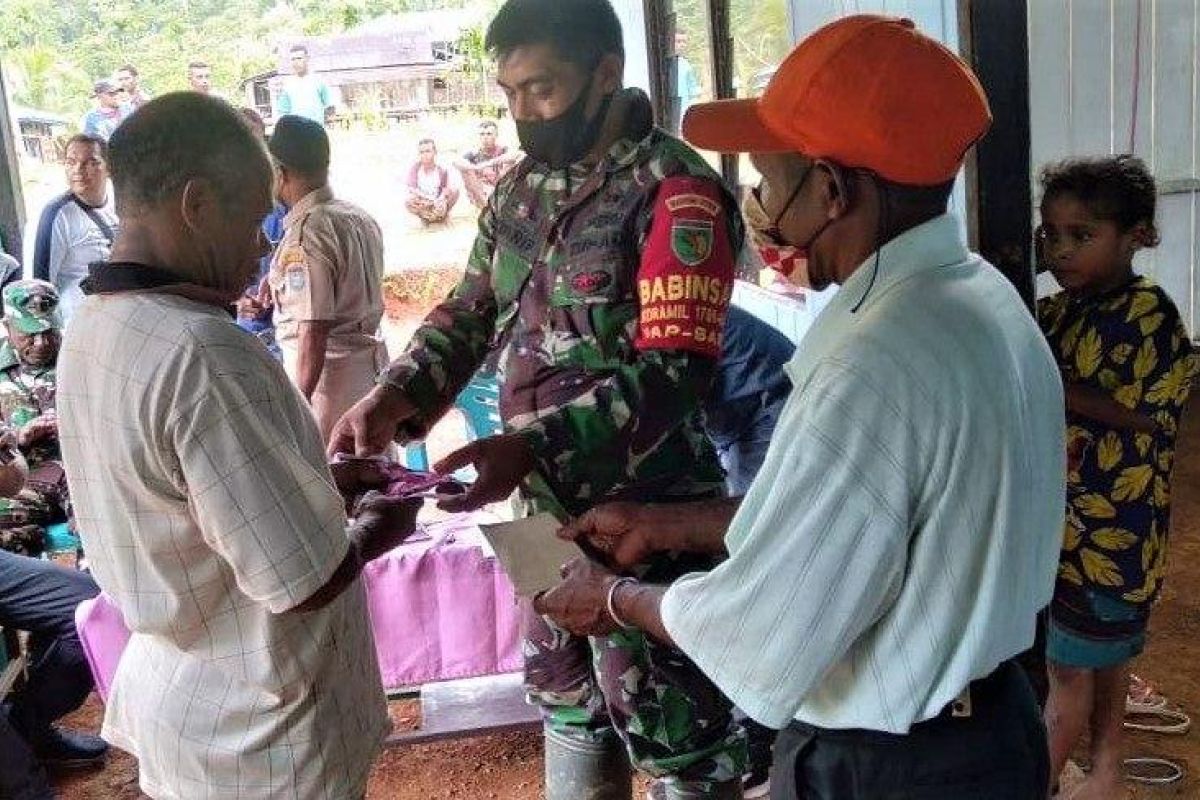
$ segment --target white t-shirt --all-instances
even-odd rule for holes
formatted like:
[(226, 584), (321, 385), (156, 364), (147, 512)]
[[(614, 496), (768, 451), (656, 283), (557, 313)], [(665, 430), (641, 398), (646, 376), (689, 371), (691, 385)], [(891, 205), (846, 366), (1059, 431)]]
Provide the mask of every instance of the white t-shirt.
[(334, 488), (312, 413), (267, 350), (219, 309), (161, 293), (136, 293), (86, 298), (66, 333), (59, 365), (58, 409), (63, 453), (78, 523), (96, 580), (120, 608), (133, 634), (115, 675), (102, 732), (105, 738), (138, 757), (142, 790), (157, 800), (360, 799), (389, 722), (361, 582), (357, 582), (329, 605), (306, 615), (286, 614), (325, 584), (348, 552), (343, 502)]
[(1036, 613), (1050, 602), (1061, 546), (1065, 490), (1064, 399), (1057, 366), (1032, 316), (1005, 277), (963, 245), (956, 221), (948, 214), (904, 233), (883, 247), (872, 286), (873, 255), (849, 278), (815, 322), (786, 368), (793, 385), (763, 465), (725, 536), (730, 557), (708, 574), (684, 576), (667, 591), (662, 603), (663, 622), (676, 643), (739, 707), (767, 726), (782, 727), (794, 719), (827, 729), (859, 728), (903, 734), (915, 723), (935, 716), (968, 685), (1033, 644)]
[(65, 325), (84, 297), (78, 284), (87, 276), (88, 264), (108, 260), (113, 237), (119, 226), (113, 203), (113, 193), (110, 188), (105, 204), (91, 209), (95, 216), (109, 228), (108, 232), (88, 214), (82, 202), (69, 192), (58, 197), (46, 206), (37, 222), (30, 225), (25, 238), (24, 277), (47, 280), (56, 286), (60, 295), (59, 312)]
[(440, 196), (443, 186), (442, 179), (445, 174), (449, 182), (448, 174), (437, 166), (429, 170), (419, 166), (416, 171), (418, 192), (422, 196), (429, 199), (436, 199)]

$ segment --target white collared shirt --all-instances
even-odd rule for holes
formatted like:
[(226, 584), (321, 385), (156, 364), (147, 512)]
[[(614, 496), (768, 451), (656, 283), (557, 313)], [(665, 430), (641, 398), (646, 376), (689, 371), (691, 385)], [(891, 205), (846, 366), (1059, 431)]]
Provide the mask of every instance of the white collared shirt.
[(303, 399), (258, 339), (238, 328), (223, 310), (156, 292), (87, 297), (64, 337), (57, 398), (63, 454), (79, 529), (97, 581), (116, 603), (133, 633), (114, 678), (102, 732), (105, 738), (138, 757), (142, 790), (157, 800), (359, 800), (365, 791), (370, 766), (389, 725), (363, 588), (358, 580), (324, 608), (305, 614), (287, 613), (324, 586), (348, 552), (343, 501), (332, 483), (319, 432)]
[(729, 559), (709, 573), (684, 576), (663, 597), (662, 618), (673, 639), (736, 704), (762, 723), (781, 728), (794, 719), (825, 728), (860, 728), (898, 733), (937, 714), (967, 686), (1033, 644), (1035, 615), (1051, 598), (1063, 523), (1065, 465), (1063, 394), (1056, 365), (1030, 313), (1003, 275), (964, 247), (954, 218), (947, 214), (902, 234), (882, 248), (872, 288), (873, 255), (852, 275), (817, 320), (787, 367), (794, 388), (774, 433), (765, 463), (726, 534)]

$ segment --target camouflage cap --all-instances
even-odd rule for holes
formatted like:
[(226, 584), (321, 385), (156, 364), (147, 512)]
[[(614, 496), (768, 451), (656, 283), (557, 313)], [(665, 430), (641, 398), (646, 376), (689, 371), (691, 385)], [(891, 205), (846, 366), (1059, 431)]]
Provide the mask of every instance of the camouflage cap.
[(4, 319), (10, 323), (19, 331), (29, 334), (34, 334), (63, 327), (58, 313), (59, 293), (51, 283), (36, 279), (25, 279), (14, 282), (3, 289)]

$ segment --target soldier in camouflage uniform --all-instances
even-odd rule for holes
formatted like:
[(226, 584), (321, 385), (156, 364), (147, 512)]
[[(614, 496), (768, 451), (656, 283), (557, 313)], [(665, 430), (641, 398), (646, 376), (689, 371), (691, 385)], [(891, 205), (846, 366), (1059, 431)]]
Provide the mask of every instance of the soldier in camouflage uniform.
[[(720, 496), (724, 479), (714, 449), (703, 432), (700, 408), (714, 377), (721, 332), (743, 233), (735, 202), (706, 163), (686, 145), (653, 126), (650, 102), (639, 90), (620, 90), (623, 61), (619, 23), (606, 0), (509, 0), (489, 29), (488, 48), (499, 56), (499, 71), (527, 158), (501, 180), (479, 220), (479, 231), (462, 283), (428, 316), (405, 352), (379, 377), (380, 385), (341, 420), (330, 451), (378, 452), (393, 438), (420, 438), (440, 418), (489, 353), (497, 351), (504, 435), (474, 442), (437, 466), (444, 471), (474, 462), (480, 476), (470, 493), (442, 506), (456, 511), (505, 498), (518, 485), (530, 511), (550, 511), (563, 521), (604, 500), (622, 499), (665, 502)], [(684, 655), (636, 633), (621, 633), (588, 643), (553, 627), (530, 610), (525, 631), (526, 679), (532, 695), (547, 709), (547, 772), (554, 736), (594, 743), (618, 731), (634, 764), (683, 797), (739, 797), (746, 756), (744, 732), (732, 721), (729, 703)], [(691, 570), (712, 568), (710, 560), (663, 556), (641, 567), (648, 579), (668, 581)], [(547, 785), (547, 798), (566, 797), (563, 787)]]
[(0, 343), (0, 423), (15, 435), (18, 446), (28, 465), (29, 473), (25, 488), (11, 498), (0, 498), (0, 547), (28, 555), (39, 555), (44, 550), (43, 535), (45, 526), (66, 519), (70, 512), (69, 497), (59, 449), (55, 408), (56, 379), (55, 370), (61, 338), (61, 323), (57, 312), (59, 297), (54, 286), (46, 281), (31, 279), (13, 282), (3, 290), (5, 338)]

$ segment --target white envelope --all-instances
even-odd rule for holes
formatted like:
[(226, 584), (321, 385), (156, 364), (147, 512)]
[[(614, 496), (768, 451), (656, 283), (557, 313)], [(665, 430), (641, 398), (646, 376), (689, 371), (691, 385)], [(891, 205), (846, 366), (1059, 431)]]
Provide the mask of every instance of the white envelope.
[(480, 529), (488, 541), (519, 595), (523, 597), (532, 597), (551, 588), (561, 581), (561, 566), (584, 554), (576, 544), (558, 538), (555, 534), (561, 526), (552, 514), (544, 513), (515, 521), (491, 524), (479, 524)]

